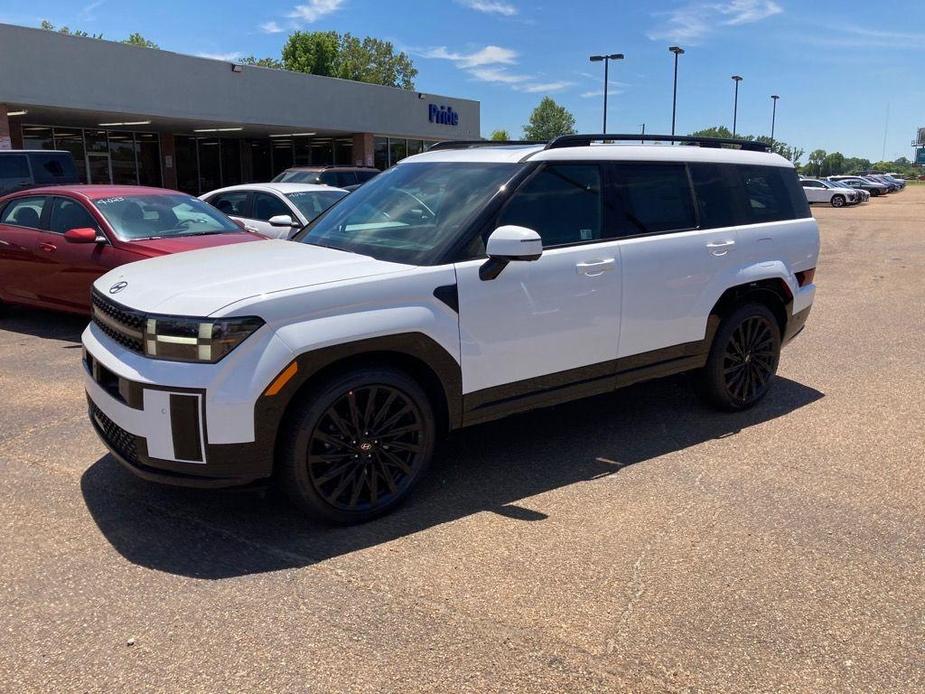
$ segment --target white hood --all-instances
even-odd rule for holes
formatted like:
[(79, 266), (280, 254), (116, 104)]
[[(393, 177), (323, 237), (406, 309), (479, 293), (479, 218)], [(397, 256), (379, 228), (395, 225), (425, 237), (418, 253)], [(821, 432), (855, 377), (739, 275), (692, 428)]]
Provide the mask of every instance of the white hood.
[[(127, 307), (149, 312), (173, 315), (208, 316), (228, 305), (253, 296), (291, 289), (400, 271), (409, 267), (342, 251), (288, 241), (275, 240), (266, 242), (237, 244), (179, 253), (132, 263), (114, 269), (97, 280), (93, 285), (100, 293)], [(125, 287), (117, 289), (124, 281)]]

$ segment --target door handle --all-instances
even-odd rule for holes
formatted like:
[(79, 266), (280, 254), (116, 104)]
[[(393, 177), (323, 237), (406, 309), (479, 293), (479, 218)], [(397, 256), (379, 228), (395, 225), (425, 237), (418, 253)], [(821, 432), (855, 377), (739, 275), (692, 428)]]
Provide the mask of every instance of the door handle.
[(256, 227), (248, 225), (245, 225), (245, 230), (250, 232), (253, 233), (259, 233), (259, 231)]
[(590, 277), (597, 277), (607, 271), (613, 270), (615, 266), (615, 261), (613, 257), (608, 259), (588, 261), (576, 264), (576, 270), (578, 274), (583, 274)]
[(720, 242), (713, 242), (706, 244), (706, 248), (709, 249), (714, 256), (724, 256), (735, 244), (735, 240), (727, 240)]
[(50, 253), (56, 251), (56, 245), (50, 243), (44, 242), (40, 242), (39, 246), (44, 252)]

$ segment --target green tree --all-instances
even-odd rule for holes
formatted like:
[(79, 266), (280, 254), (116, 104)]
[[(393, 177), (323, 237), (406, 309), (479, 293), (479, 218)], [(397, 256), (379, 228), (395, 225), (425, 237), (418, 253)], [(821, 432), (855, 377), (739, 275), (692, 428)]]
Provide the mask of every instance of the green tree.
[(414, 88), (414, 79), (418, 72), (411, 60), (404, 52), (396, 52), (392, 43), (371, 37), (359, 38), (347, 33), (342, 36), (339, 47), (337, 76), (344, 79), (396, 87), (410, 90)]
[[(733, 138), (733, 132), (724, 126), (715, 126), (713, 127), (707, 128), (690, 133), (691, 136), (698, 137), (727, 138)], [(737, 139), (752, 139), (750, 136), (738, 135)]]
[(529, 140), (542, 141), (547, 141), (559, 136), (575, 133), (575, 118), (565, 107), (558, 104), (549, 96), (543, 98), (531, 114), (528, 122), (524, 127), (524, 137)]
[(56, 29), (55, 25), (48, 21), (43, 19), (40, 24), (40, 29), (51, 31), (56, 31), (62, 34), (88, 38), (103, 39), (103, 34), (91, 34), (82, 30), (74, 30), (72, 31), (66, 26)]
[(340, 37), (336, 31), (318, 32), (310, 32), (296, 31), (291, 34), (282, 50), (282, 62), (285, 69), (292, 71), (325, 76), (336, 76)]
[(811, 175), (817, 176), (821, 175), (823, 163), (827, 155), (826, 150), (818, 149), (811, 152), (809, 155), (807, 171)]
[(511, 139), (509, 133), (506, 129), (495, 129), (491, 134), (489, 139), (493, 141), (507, 141)]
[(269, 57), (259, 58), (259, 59), (252, 55), (239, 59), (240, 64), (250, 65), (269, 68), (280, 69), (284, 68), (282, 61)]
[(840, 152), (835, 152), (826, 155), (822, 163), (822, 174), (826, 176), (838, 175), (845, 172), (845, 158)]
[(347, 33), (342, 35), (335, 31), (319, 32), (306, 32), (298, 31), (291, 34), (282, 50), (282, 65), (286, 70), (340, 78), (408, 89), (413, 89), (417, 71), (408, 55), (403, 52), (396, 53), (394, 46), (389, 42), (370, 37), (360, 38)]
[(142, 36), (140, 33), (135, 32), (130, 34), (128, 38), (124, 39), (122, 43), (129, 45), (137, 46), (146, 48), (159, 49), (158, 45)]

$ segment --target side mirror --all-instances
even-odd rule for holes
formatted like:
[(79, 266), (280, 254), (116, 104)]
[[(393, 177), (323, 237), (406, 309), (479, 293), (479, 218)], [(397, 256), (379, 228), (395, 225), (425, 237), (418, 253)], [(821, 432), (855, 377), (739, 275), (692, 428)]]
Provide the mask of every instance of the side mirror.
[(270, 218), (268, 222), (271, 226), (278, 227), (291, 227), (297, 224), (290, 215), (277, 215)]
[(96, 243), (102, 239), (98, 239), (98, 234), (96, 230), (91, 228), (75, 228), (69, 230), (64, 233), (64, 237), (67, 242), (74, 243)]
[(539, 234), (534, 230), (524, 227), (512, 225), (504, 225), (494, 230), (488, 238), (486, 249), (489, 260), (479, 268), (479, 277), (484, 281), (495, 279), (510, 261), (536, 261), (542, 256), (542, 240)]

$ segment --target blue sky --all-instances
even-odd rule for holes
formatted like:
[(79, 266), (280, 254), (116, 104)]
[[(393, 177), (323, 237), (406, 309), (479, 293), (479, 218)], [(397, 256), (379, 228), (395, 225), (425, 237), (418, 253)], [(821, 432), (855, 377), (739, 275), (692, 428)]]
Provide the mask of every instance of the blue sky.
[(523, 0), (268, 0), (258, 3), (236, 0), (209, 1), (47, 0), (0, 0), (0, 21), (35, 26), (43, 19), (117, 39), (137, 30), (170, 51), (227, 57), (250, 54), (278, 56), (288, 31), (296, 28), (345, 31), (387, 39), (412, 56), (419, 71), (416, 87), (422, 91), (481, 100), (483, 135), (502, 127), (518, 137), (532, 107), (547, 93), (574, 112), (580, 132), (600, 130), (603, 68), (586, 60), (592, 53), (623, 52), (627, 59), (612, 65), (608, 131), (637, 132), (645, 122), (647, 132), (670, 132), (672, 57), (666, 48), (674, 42), (687, 49), (680, 62), (677, 130), (682, 133), (716, 124), (732, 125), (733, 73), (743, 75), (739, 97), (739, 131), (766, 135), (770, 130), (771, 94), (780, 94), (776, 136), (808, 150), (818, 148), (880, 160), (886, 138), (886, 157), (911, 156), (910, 143), (917, 127), (925, 125), (925, 0), (844, 0), (814, 3), (783, 0), (580, 0), (533, 3)]

